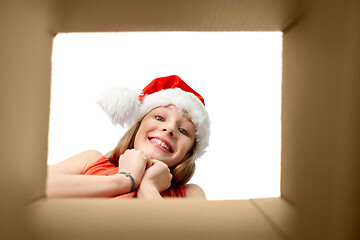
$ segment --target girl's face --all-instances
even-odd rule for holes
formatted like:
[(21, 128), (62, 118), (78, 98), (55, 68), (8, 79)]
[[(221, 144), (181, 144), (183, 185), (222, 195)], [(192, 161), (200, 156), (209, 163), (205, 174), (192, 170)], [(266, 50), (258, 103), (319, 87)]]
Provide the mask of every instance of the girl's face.
[(142, 150), (149, 158), (162, 161), (167, 164), (169, 168), (174, 166), (180, 162), (185, 156), (188, 151), (192, 148), (196, 138), (195, 133), (196, 131), (194, 126), (189, 117), (179, 112), (179, 110), (173, 105), (168, 105), (170, 106), (156, 108), (149, 112), (143, 119), (135, 137), (134, 148), (138, 150)]

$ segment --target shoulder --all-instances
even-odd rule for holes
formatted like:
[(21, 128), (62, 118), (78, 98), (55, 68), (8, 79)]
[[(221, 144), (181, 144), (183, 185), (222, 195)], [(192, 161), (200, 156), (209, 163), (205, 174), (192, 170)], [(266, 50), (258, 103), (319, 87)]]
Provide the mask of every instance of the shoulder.
[(103, 157), (103, 154), (96, 150), (89, 150), (82, 152), (64, 161), (66, 161), (79, 162), (89, 166), (99, 159)]
[(104, 156), (103, 155), (103, 154), (96, 150), (89, 150), (85, 151), (81, 153), (78, 154), (78, 156), (89, 157), (89, 158), (98, 159)]
[(69, 174), (80, 174), (91, 165), (103, 156), (99, 151), (93, 150), (87, 150), (69, 158), (57, 164), (50, 166), (49, 167), (49, 171), (58, 173)]
[(199, 186), (195, 184), (187, 184), (185, 185), (186, 189), (186, 197), (189, 198), (195, 198), (206, 199), (206, 196), (202, 188)]

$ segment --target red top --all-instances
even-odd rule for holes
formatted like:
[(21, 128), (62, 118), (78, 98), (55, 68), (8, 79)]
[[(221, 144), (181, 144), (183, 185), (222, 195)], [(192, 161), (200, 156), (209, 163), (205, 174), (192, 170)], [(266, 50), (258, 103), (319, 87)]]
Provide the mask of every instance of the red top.
[[(108, 159), (104, 156), (103, 155), (100, 159), (95, 162), (85, 170), (82, 174), (83, 175), (103, 175), (101, 176), (113, 175), (118, 174), (118, 167), (114, 167), (116, 166)], [(186, 189), (185, 185), (180, 187), (171, 187), (165, 191), (161, 192), (161, 196), (164, 197), (186, 197)], [(135, 191), (117, 196), (117, 197), (114, 198), (131, 198), (136, 197), (136, 189)]]

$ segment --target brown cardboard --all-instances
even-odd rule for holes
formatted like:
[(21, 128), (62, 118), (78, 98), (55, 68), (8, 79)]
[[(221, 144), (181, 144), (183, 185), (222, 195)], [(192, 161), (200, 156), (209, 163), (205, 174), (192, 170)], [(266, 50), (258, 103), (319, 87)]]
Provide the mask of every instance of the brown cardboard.
[(355, 226), (358, 221), (359, 208), (357, 208), (359, 183), (356, 171), (359, 165), (359, 133), (359, 129), (355, 123), (359, 121), (359, 68), (353, 64), (359, 64), (359, 45), (354, 43), (359, 41), (360, 4), (353, 1), (332, 1), (327, 3), (320, 1), (309, 1), (306, 10), (301, 18), (284, 32), (282, 124), (283, 128), (282, 143), (282, 186), (281, 190), (283, 198), (296, 205), (299, 209), (301, 223), (296, 236), (300, 239), (354, 239), (360, 235)]
[[(115, 237), (126, 239), (224, 239), (281, 239), (281, 235), (272, 228), (250, 201), (245, 200), (233, 201), (222, 201), (184, 200), (170, 199), (165, 201), (151, 200), (146, 201), (136, 200), (127, 200), (121, 201), (105, 199), (51, 199), (39, 201), (28, 207), (30, 233), (34, 239), (107, 239)], [(235, 209), (242, 214), (233, 214)], [(257, 230), (253, 231), (253, 225), (257, 225)]]
[[(359, 238), (359, 187), (360, 131), (359, 127), (360, 113), (360, 49), (360, 2), (353, 0), (313, 1), (229, 0), (192, 1), (98, 0), (1, 0), (0, 5), (0, 62), (2, 159), (0, 160), (1, 192), (0, 239), (100, 239), (103, 232), (107, 238), (116, 238), (203, 239), (354, 239)], [(52, 38), (59, 32), (89, 32), (93, 31), (284, 31), (282, 121), (282, 153), (281, 198), (252, 200), (214, 201), (173, 200), (155, 201), (128, 200), (119, 202), (105, 199), (44, 199), (44, 189), (46, 181), (47, 141), (49, 114)]]

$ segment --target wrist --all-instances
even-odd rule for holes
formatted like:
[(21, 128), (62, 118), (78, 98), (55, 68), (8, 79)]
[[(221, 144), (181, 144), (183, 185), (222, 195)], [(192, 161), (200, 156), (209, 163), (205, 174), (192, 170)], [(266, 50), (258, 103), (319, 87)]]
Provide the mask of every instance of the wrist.
[(114, 175), (109, 176), (113, 178), (116, 184), (117, 187), (118, 185), (118, 189), (121, 189), (121, 193), (126, 193), (131, 192), (133, 184), (130, 178), (125, 176), (124, 174), (114, 174)]
[(123, 175), (131, 180), (131, 188), (130, 192), (134, 191), (136, 187), (136, 184), (134, 179), (131, 175), (131, 173), (127, 172), (120, 172), (117, 174)]

